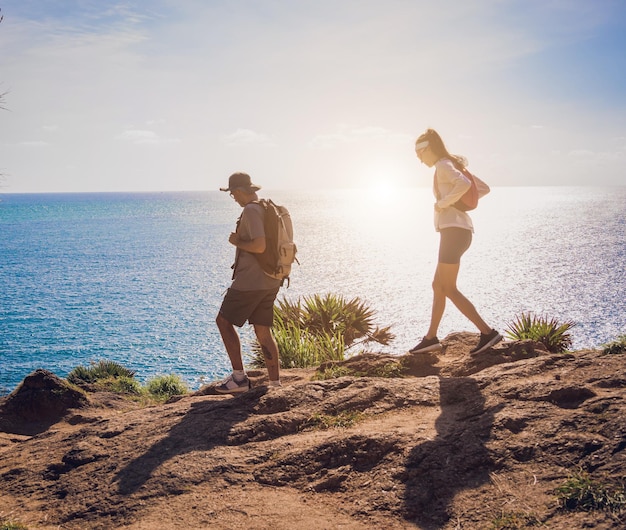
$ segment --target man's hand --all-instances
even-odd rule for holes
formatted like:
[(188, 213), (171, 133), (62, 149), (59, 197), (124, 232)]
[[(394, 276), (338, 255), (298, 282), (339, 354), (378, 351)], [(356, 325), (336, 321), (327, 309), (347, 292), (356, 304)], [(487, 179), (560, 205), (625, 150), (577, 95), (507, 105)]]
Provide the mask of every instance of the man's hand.
[(238, 248), (245, 251), (252, 253), (264, 253), (266, 246), (266, 237), (261, 237), (257, 238), (251, 241), (242, 241), (238, 234), (234, 232), (229, 235), (229, 242)]
[(239, 246), (240, 240), (240, 239), (237, 233), (233, 232), (232, 232), (229, 237), (229, 243), (230, 243), (235, 246)]

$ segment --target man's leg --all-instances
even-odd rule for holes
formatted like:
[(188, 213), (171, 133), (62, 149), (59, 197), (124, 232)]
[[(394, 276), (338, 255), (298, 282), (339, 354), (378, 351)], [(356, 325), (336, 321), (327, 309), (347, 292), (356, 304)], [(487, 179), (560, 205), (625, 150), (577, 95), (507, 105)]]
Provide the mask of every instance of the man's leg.
[(263, 353), (265, 362), (268, 372), (270, 382), (275, 382), (279, 381), (279, 366), (280, 368), (278, 346), (271, 332), (271, 327), (258, 324), (254, 324), (254, 330)]
[(224, 344), (232, 366), (233, 370), (242, 371), (244, 370), (242, 356), (240, 338), (234, 326), (219, 313), (216, 319), (216, 323)]

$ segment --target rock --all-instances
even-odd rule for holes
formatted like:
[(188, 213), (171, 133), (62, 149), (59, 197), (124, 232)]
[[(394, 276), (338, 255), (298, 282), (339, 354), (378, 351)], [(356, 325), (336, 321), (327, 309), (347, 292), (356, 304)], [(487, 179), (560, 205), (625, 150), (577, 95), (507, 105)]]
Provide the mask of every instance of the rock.
[(84, 407), (89, 404), (89, 399), (85, 393), (47, 370), (40, 369), (27, 376), (19, 386), (10, 394), (4, 398), (0, 399), (0, 430), (17, 434), (23, 434), (40, 432), (61, 419), (69, 410)]

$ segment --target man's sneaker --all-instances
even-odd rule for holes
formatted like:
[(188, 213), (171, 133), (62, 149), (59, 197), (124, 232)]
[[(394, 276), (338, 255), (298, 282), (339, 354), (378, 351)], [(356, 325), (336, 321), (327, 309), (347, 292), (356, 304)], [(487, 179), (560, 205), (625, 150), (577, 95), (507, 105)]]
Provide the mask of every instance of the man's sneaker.
[(244, 380), (240, 382), (236, 382), (232, 374), (223, 380), (221, 384), (214, 388), (219, 394), (233, 394), (247, 392), (250, 388), (250, 382), (247, 376), (245, 376)]
[(471, 354), (477, 354), (482, 352), (493, 346), (499, 342), (503, 339), (502, 335), (498, 333), (495, 329), (491, 329), (493, 330), (488, 334), (481, 334), (481, 336), (478, 344), (475, 348), (470, 351)]
[(442, 346), (437, 337), (430, 339), (424, 337), (421, 342), (409, 351), (411, 353), (422, 353), (438, 351), (442, 350)]

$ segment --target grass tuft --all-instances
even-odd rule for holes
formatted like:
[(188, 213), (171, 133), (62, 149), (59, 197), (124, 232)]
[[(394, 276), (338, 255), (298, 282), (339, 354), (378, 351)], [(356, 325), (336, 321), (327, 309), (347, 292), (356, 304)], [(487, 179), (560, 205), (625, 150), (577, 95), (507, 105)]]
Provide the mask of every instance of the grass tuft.
[(340, 378), (346, 376), (355, 375), (348, 367), (344, 366), (331, 365), (320, 372), (316, 372), (312, 379), (312, 380), (316, 381), (320, 381), (333, 379)]
[(80, 386), (86, 384), (92, 384), (102, 380), (106, 380), (112, 378), (126, 378), (130, 379), (134, 378), (136, 372), (127, 368), (116, 362), (108, 360), (99, 360), (101, 361), (91, 363), (89, 367), (79, 366), (70, 371), (66, 379), (71, 383)]
[(623, 484), (618, 487), (600, 482), (591, 478), (588, 472), (580, 470), (575, 473), (571, 476), (560, 486), (556, 490), (557, 497), (563, 509), (581, 511), (604, 510), (615, 512), (622, 512), (626, 507), (626, 492)]
[(144, 387), (135, 379), (135, 372), (113, 361), (102, 360), (92, 364), (88, 367), (82, 366), (75, 367), (68, 375), (67, 382), (79, 386), (91, 386), (97, 390), (113, 392), (127, 395), (133, 400), (148, 403), (152, 400), (162, 402), (175, 395), (182, 395), (188, 393), (188, 388), (179, 376), (173, 374), (155, 377)]
[(603, 354), (621, 354), (626, 353), (626, 335), (621, 335), (615, 340), (607, 344), (603, 345)]
[(0, 520), (0, 530), (28, 530), (27, 526), (21, 523), (9, 520)]
[(316, 413), (309, 417), (302, 428), (305, 429), (309, 428), (313, 429), (317, 428), (326, 430), (332, 428), (348, 428), (363, 420), (366, 415), (359, 411), (344, 411), (334, 415)]
[(569, 320), (562, 323), (555, 318), (549, 318), (545, 316), (538, 316), (531, 313), (523, 313), (513, 321), (508, 323), (508, 328), (505, 332), (508, 337), (513, 340), (532, 340), (544, 344), (548, 350), (553, 353), (561, 353), (569, 350), (572, 345), (572, 340), (569, 331), (576, 325), (573, 321)]
[(148, 381), (146, 388), (149, 394), (150, 394), (158, 399), (166, 400), (173, 396), (186, 394), (188, 390), (187, 386), (180, 377), (174, 374), (158, 376)]

